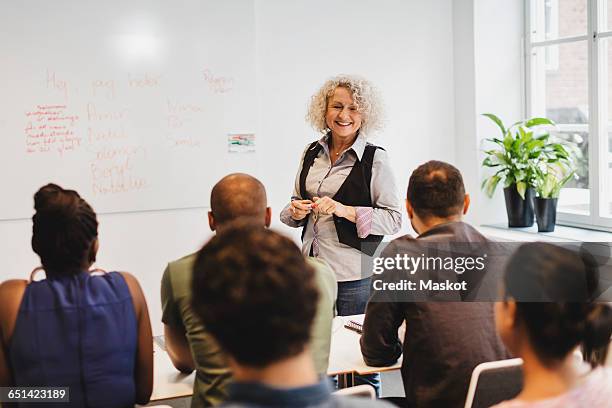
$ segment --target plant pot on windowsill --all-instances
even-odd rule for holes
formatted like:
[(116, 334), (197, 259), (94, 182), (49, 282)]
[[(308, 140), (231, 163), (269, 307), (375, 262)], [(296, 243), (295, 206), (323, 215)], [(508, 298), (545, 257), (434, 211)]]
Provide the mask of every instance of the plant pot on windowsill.
[(535, 197), (535, 211), (538, 228), (538, 232), (553, 232), (555, 228), (556, 222), (557, 198), (547, 198)]
[(484, 115), (495, 123), (501, 131), (501, 138), (489, 138), (485, 141), (492, 144), (493, 148), (484, 150), (485, 156), (481, 166), (493, 169), (494, 173), (483, 180), (481, 187), (490, 198), (501, 181), (506, 187), (504, 193), (509, 227), (531, 227), (534, 222), (533, 200), (535, 196), (534, 186), (535, 177), (545, 163), (552, 163), (564, 158), (568, 155), (561, 145), (550, 140), (550, 135), (545, 126), (555, 126), (550, 119), (537, 117), (517, 122), (506, 128), (502, 121), (495, 114), (485, 113)]
[(538, 172), (536, 179), (537, 192), (538, 196), (535, 200), (535, 209), (538, 227), (538, 232), (551, 232), (555, 229), (558, 198), (562, 188), (576, 173), (572, 170), (565, 177), (561, 178), (560, 172), (564, 168), (556, 168), (549, 166), (544, 170)]
[(533, 200), (535, 196), (535, 190), (532, 188), (527, 188), (525, 192), (525, 196), (524, 200), (518, 192), (516, 184), (514, 184), (504, 188), (504, 194), (509, 227), (531, 227), (534, 222), (534, 215)]

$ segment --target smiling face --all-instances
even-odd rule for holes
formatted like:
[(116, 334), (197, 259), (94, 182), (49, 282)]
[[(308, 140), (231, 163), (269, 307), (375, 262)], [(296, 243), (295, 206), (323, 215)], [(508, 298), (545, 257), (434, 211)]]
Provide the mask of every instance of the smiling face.
[(332, 136), (344, 139), (349, 139), (354, 138), (362, 123), (362, 115), (358, 110), (357, 106), (354, 101), (351, 93), (346, 87), (337, 87), (328, 99), (326, 115), (325, 117), (327, 125), (332, 132)]

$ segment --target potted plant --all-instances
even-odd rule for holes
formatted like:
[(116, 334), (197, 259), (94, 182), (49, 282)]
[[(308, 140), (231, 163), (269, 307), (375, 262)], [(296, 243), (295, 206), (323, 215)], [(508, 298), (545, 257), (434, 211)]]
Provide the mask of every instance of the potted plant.
[(545, 170), (539, 173), (537, 177), (537, 184), (536, 188), (537, 196), (535, 199), (535, 211), (538, 228), (538, 232), (550, 232), (554, 231), (556, 223), (556, 212), (558, 199), (561, 189), (574, 175), (576, 171), (571, 171), (567, 176), (559, 178), (557, 169), (547, 166)]
[(489, 197), (492, 197), (500, 181), (504, 182), (504, 194), (509, 227), (531, 227), (534, 222), (534, 212), (533, 201), (535, 194), (536, 178), (543, 164), (550, 161), (557, 162), (563, 158), (567, 158), (567, 152), (561, 144), (549, 141), (550, 135), (544, 126), (555, 126), (554, 122), (546, 118), (537, 117), (517, 122), (506, 128), (503, 123), (496, 115), (489, 113), (482, 114), (492, 120), (499, 128), (501, 132), (501, 138), (491, 138), (485, 140), (496, 145), (493, 149), (485, 150), (486, 158), (482, 161), (482, 166), (495, 169), (495, 173), (484, 180), (481, 187)]

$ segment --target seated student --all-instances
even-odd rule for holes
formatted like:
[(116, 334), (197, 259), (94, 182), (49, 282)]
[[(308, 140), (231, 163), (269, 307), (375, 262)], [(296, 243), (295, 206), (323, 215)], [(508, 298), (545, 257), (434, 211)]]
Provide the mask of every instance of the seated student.
[[(420, 301), (384, 299), (384, 293), (374, 290), (367, 307), (361, 340), (361, 349), (366, 363), (372, 366), (387, 366), (393, 364), (403, 352), (402, 375), (406, 398), (398, 403), (403, 405), (421, 407), (459, 407), (464, 403), (472, 370), (482, 362), (507, 358), (507, 353), (495, 331), (492, 304), (475, 302)], [(418, 167), (411, 175), (408, 188), (406, 206), (413, 228), (419, 235), (417, 239), (407, 236), (393, 240), (382, 253), (381, 257), (393, 257), (401, 253), (410, 253), (414, 247), (443, 243), (471, 243), (485, 246), (488, 240), (475, 229), (462, 221), (462, 215), (467, 212), (470, 201), (465, 191), (461, 174), (454, 166), (443, 162), (431, 161)], [(398, 329), (405, 319), (406, 330), (403, 346), (398, 337)], [(411, 279), (410, 272), (400, 271), (406, 278)]]
[(33, 280), (36, 269), (29, 280), (9, 280), (0, 285), (0, 333), (1, 337), (0, 358), (0, 386), (69, 387), (69, 402), (60, 406), (81, 407), (124, 407), (148, 403), (153, 383), (153, 357), (151, 328), (145, 299), (137, 281), (131, 274), (114, 272), (93, 274), (88, 271), (95, 260), (98, 247), (96, 215), (88, 203), (74, 192), (49, 183), (34, 195), (35, 211), (33, 218), (32, 248), (40, 257), (46, 279)]
[[(226, 388), (231, 378), (230, 372), (224, 357), (208, 330), (195, 316), (190, 304), (191, 286), (191, 271), (197, 254), (192, 254), (168, 264), (162, 279), (161, 294), (163, 313), (162, 318), (167, 349), (173, 363), (178, 370), (191, 372), (195, 366), (197, 370), (192, 403), (192, 407), (214, 406), (227, 398)], [(208, 214), (210, 229), (221, 233), (229, 222), (238, 218), (253, 220), (263, 227), (271, 224), (271, 210), (267, 205), (266, 192), (262, 183), (251, 175), (237, 173), (226, 176), (215, 185), (211, 193), (211, 210)], [(315, 368), (319, 374), (325, 374), (327, 370), (331, 335), (331, 330), (337, 287), (335, 277), (331, 269), (323, 262), (309, 257), (308, 262), (315, 268), (318, 287), (321, 294), (314, 326), (311, 347), (315, 360)]]
[(229, 396), (225, 407), (383, 407), (388, 405), (381, 402), (331, 396), (329, 379), (317, 375), (308, 347), (312, 323), (316, 312), (318, 295), (314, 268), (304, 258), (299, 248), (287, 237), (253, 224), (230, 227), (211, 239), (200, 251), (194, 264), (192, 302), (194, 310), (225, 352), (234, 376), (234, 382), (229, 385)]
[(505, 272), (503, 290), (504, 301), (496, 303), (496, 318), (497, 328), (504, 342), (515, 355), (523, 359), (524, 388), (515, 399), (499, 404), (498, 408), (540, 407), (544, 408), (579, 407), (612, 407), (612, 368), (600, 368), (582, 370), (576, 366), (573, 356), (573, 350), (582, 343), (589, 348), (600, 348), (609, 342), (612, 331), (612, 311), (609, 305), (589, 301), (597, 289), (596, 266), (593, 259), (554, 245), (543, 243), (529, 243), (521, 246), (511, 258)]

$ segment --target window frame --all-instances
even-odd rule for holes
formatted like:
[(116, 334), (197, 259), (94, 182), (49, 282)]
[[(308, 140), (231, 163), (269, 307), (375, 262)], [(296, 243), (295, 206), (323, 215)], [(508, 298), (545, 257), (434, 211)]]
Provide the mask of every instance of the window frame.
[[(609, 217), (600, 216), (600, 209), (610, 204), (604, 202), (608, 196), (612, 202), (612, 191), (609, 191), (604, 171), (609, 171), (607, 154), (608, 148), (608, 131), (607, 126), (601, 126), (601, 120), (607, 120), (607, 94), (610, 90), (607, 81), (608, 63), (602, 40), (609, 41), (608, 47), (612, 47), (612, 27), (607, 28), (607, 4), (605, 0), (587, 0), (587, 29), (585, 34), (538, 41), (532, 41), (532, 19), (537, 16), (536, 5), (538, 0), (524, 0), (524, 19), (525, 23), (524, 44), (524, 57), (525, 63), (524, 80), (525, 109), (526, 117), (532, 117), (534, 101), (538, 92), (536, 88), (532, 87), (534, 73), (532, 59), (534, 54), (532, 50), (538, 47), (571, 43), (586, 41), (587, 47), (588, 71), (588, 91), (589, 113), (588, 134), (589, 149), (588, 154), (589, 182), (589, 215), (580, 214), (558, 211), (557, 218), (557, 224), (612, 232), (612, 212)], [(605, 88), (600, 85), (600, 78), (604, 79)], [(605, 91), (599, 92), (603, 87)], [(563, 129), (562, 123), (559, 130)]]

